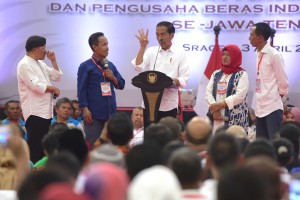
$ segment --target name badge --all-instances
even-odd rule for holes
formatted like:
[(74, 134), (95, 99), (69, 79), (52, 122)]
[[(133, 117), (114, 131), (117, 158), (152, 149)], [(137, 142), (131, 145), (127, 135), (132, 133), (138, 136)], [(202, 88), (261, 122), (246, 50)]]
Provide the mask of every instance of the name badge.
[(261, 83), (259, 78), (257, 78), (256, 81), (256, 92), (260, 93), (261, 91)]
[(225, 94), (227, 90), (227, 82), (218, 82), (217, 86), (217, 90), (218, 94)]
[(111, 96), (111, 91), (110, 82), (101, 82), (101, 86), (102, 96)]

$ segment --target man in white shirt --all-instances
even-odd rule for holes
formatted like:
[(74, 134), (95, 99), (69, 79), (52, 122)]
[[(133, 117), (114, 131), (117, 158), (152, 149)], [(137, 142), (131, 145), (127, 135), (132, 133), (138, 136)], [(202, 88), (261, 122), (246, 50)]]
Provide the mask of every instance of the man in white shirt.
[(137, 107), (133, 109), (131, 118), (133, 125), (133, 137), (129, 143), (130, 148), (131, 148), (136, 145), (141, 144), (143, 143), (144, 135), (144, 123), (143, 108), (141, 107)]
[(135, 66), (135, 70), (139, 72), (144, 71), (154, 70), (162, 72), (173, 79), (174, 84), (176, 87), (169, 88), (165, 88), (163, 94), (161, 102), (159, 109), (157, 121), (159, 121), (161, 118), (169, 116), (176, 117), (177, 113), (178, 101), (178, 87), (185, 87), (189, 77), (189, 67), (185, 53), (183, 50), (178, 50), (172, 47), (172, 40), (175, 33), (175, 29), (172, 23), (166, 21), (162, 21), (156, 25), (156, 36), (159, 46), (149, 47), (146, 51), (147, 44), (149, 43), (148, 38), (148, 29), (145, 34), (143, 29), (139, 30), (139, 36), (136, 35), (140, 43), (140, 47), (136, 57), (131, 63)]
[(278, 131), (280, 127), (282, 122), (283, 108), (283, 103), (281, 98), (288, 93), (288, 78), (285, 71), (284, 62), (281, 54), (268, 43), (267, 41), (271, 34), (271, 30), (270, 26), (266, 23), (261, 22), (255, 24), (251, 30), (249, 39), (252, 46), (257, 48), (257, 60), (256, 65), (257, 69), (256, 86), (256, 137), (264, 137), (270, 140), (273, 140), (276, 132)]
[[(53, 99), (60, 95), (60, 90), (56, 87), (52, 86), (50, 81), (60, 81), (62, 74), (56, 61), (55, 52), (46, 50), (46, 39), (43, 37), (34, 35), (29, 37), (26, 42), (26, 54), (18, 64), (17, 69), (18, 88), (19, 92), (21, 105), (25, 121), (25, 125), (28, 136), (28, 142), (30, 150), (30, 158), (34, 163), (43, 157), (43, 151), (41, 141), (43, 137), (47, 132), (53, 115)], [(44, 60), (46, 55), (51, 62), (52, 67), (47, 66), (42, 60)]]

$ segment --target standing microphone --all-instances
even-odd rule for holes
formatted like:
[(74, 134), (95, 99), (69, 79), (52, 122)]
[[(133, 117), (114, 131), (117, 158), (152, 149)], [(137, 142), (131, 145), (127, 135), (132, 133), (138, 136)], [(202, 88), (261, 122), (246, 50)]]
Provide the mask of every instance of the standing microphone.
[(105, 71), (108, 67), (108, 59), (107, 58), (103, 58), (104, 65)]

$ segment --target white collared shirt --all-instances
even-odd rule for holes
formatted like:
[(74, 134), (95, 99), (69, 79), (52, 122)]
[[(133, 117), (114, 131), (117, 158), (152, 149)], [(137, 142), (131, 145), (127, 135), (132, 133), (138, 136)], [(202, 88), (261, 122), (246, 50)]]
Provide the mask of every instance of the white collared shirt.
[(131, 148), (139, 144), (142, 144), (144, 140), (144, 127), (138, 129), (134, 128), (133, 131), (133, 137), (130, 141), (129, 144), (130, 148)]
[(53, 108), (52, 93), (46, 92), (47, 86), (51, 86), (51, 81), (60, 81), (62, 74), (62, 72), (49, 67), (43, 61), (34, 59), (29, 56), (25, 55), (22, 60), (18, 63), (17, 70), (18, 88), (22, 110), (24, 116), (25, 122), (30, 115), (38, 116), (45, 119), (49, 119), (53, 117)]
[[(159, 53), (158, 50), (159, 46), (155, 46), (153, 47), (149, 47), (144, 54), (143, 61), (140, 65), (136, 65), (136, 60), (134, 59), (130, 62), (135, 66), (135, 70), (139, 72), (152, 70), (159, 71), (164, 73), (168, 76), (172, 78), (177, 78), (180, 83), (180, 87), (185, 87), (189, 78), (189, 67), (187, 59), (184, 50), (176, 50), (172, 47), (165, 51), (160, 48)], [(178, 88), (165, 88), (163, 94), (161, 104), (159, 110), (162, 111), (168, 111), (178, 107)]]
[(261, 79), (260, 80), (260, 92), (256, 92), (256, 117), (264, 117), (269, 114), (279, 109), (283, 110), (283, 104), (280, 95), (286, 95), (288, 92), (288, 78), (286, 74), (285, 69), (284, 61), (281, 54), (267, 43), (260, 52), (257, 52), (257, 59), (256, 66), (258, 70), (258, 64), (262, 55), (264, 56), (261, 60), (259, 68), (259, 74), (257, 78)]

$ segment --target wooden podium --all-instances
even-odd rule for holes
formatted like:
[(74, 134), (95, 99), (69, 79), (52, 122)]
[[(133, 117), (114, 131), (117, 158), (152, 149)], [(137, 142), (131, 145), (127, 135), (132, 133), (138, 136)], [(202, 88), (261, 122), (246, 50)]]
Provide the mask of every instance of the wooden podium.
[(157, 123), (157, 118), (163, 92), (165, 88), (169, 87), (173, 84), (173, 80), (170, 77), (163, 73), (158, 71), (145, 71), (136, 76), (132, 79), (132, 84), (137, 87), (141, 89), (145, 107), (144, 112), (144, 126), (145, 128), (152, 123)]

